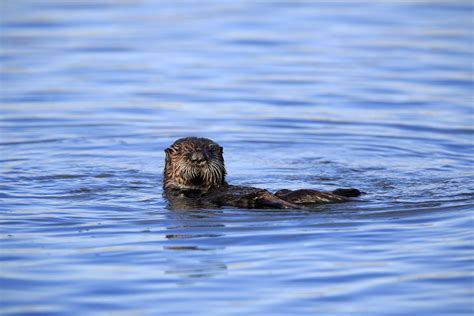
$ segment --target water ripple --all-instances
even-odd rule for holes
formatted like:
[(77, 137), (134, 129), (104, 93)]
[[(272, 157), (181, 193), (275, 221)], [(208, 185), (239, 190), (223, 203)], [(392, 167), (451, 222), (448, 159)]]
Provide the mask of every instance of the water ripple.
[[(0, 183), (0, 293), (4, 315), (94, 313), (207, 315), (328, 314), (472, 314), (472, 210), (474, 206), (472, 138), (472, 3), (465, 1), (323, 1), (204, 1), (199, 3), (168, 1), (22, 1), (2, 2), (1, 36)], [(176, 138), (192, 135), (210, 137), (224, 146), (229, 183), (260, 186), (272, 190), (303, 187), (330, 190), (340, 187), (358, 187), (366, 193), (351, 203), (314, 206), (311, 210), (270, 210), (214, 209), (170, 210), (161, 193), (164, 151)]]

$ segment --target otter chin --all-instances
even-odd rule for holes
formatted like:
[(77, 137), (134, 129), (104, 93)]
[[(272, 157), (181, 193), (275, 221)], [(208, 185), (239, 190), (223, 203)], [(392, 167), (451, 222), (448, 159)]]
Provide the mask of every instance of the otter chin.
[(223, 148), (215, 142), (207, 138), (187, 137), (176, 140), (170, 147), (165, 150), (165, 161), (163, 186), (165, 194), (172, 208), (190, 208), (202, 205), (227, 206), (245, 208), (253, 208), (300, 209), (312, 204), (343, 202), (349, 201), (351, 197), (356, 197), (362, 193), (356, 189), (340, 189), (330, 192), (319, 191), (310, 189), (291, 190), (283, 189), (274, 194), (266, 190), (252, 187), (230, 185), (225, 182), (226, 171), (223, 154)]

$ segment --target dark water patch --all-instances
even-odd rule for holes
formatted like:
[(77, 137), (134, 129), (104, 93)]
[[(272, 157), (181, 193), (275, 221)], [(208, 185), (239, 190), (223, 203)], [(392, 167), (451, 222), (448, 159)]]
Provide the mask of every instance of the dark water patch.
[(55, 175), (50, 175), (40, 176), (28, 178), (20, 178), (21, 180), (25, 180), (30, 181), (28, 180), (37, 181), (45, 181), (69, 179), (83, 178), (85, 177), (84, 175), (74, 174), (59, 174)]
[(6, 159), (0, 160), (0, 163), (17, 162), (20, 161), (26, 161), (29, 159), (17, 159), (13, 158), (15, 159)]
[(95, 193), (99, 193), (106, 190), (105, 188), (91, 188), (83, 187), (81, 188), (80, 188), (69, 191), (69, 193), (76, 194), (86, 194), (91, 193), (91, 194)]
[(32, 20), (32, 21), (10, 22), (6, 22), (2, 23), (2, 28), (9, 29), (20, 29), (24, 28), (29, 29), (35, 29), (39, 28), (42, 29), (63, 28), (68, 26), (68, 23), (62, 23), (57, 21), (51, 20)]
[(23, 145), (30, 144), (47, 143), (56, 142), (60, 142), (65, 140), (67, 139), (44, 139), (42, 140), (26, 141), (8, 142), (0, 142), (0, 146)]
[(240, 39), (235, 39), (223, 42), (226, 44), (232, 46), (236, 45), (241, 46), (239, 45), (248, 46), (253, 46), (260, 47), (258, 46), (269, 47), (276, 47), (283, 46), (291, 44), (287, 42), (286, 43), (280, 40), (273, 40), (264, 38), (260, 39), (254, 38), (256, 39), (248, 38), (242, 38)]
[(114, 177), (114, 174), (110, 173), (101, 173), (94, 176), (96, 178), (107, 178)]
[(72, 92), (67, 92), (61, 91), (63, 92), (36, 91), (38, 92), (34, 92), (21, 95), (10, 95), (6, 94), (2, 96), (2, 101), (8, 103), (36, 103), (57, 102), (67, 100), (77, 100), (84, 99), (87, 97), (85, 94)]

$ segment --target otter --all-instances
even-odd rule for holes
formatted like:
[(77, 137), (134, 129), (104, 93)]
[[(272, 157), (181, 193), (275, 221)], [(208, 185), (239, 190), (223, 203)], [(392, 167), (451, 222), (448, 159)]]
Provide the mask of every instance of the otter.
[(188, 205), (195, 206), (218, 207), (227, 206), (240, 208), (259, 209), (269, 208), (280, 209), (300, 209), (312, 204), (346, 202), (362, 193), (356, 189), (338, 189), (330, 192), (326, 192), (309, 189), (290, 190), (284, 189), (272, 193), (264, 189), (242, 186), (230, 185), (225, 181), (226, 171), (224, 163), (223, 148), (212, 140), (206, 138), (188, 137), (179, 139), (165, 150), (165, 160), (163, 188), (165, 197), (169, 200), (171, 208), (182, 208)]

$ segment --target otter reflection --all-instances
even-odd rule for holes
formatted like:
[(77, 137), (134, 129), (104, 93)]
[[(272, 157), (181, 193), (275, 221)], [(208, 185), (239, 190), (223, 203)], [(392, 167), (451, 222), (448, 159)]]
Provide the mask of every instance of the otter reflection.
[(171, 208), (191, 208), (228, 206), (242, 208), (260, 209), (264, 208), (287, 209), (300, 209), (307, 205), (319, 203), (332, 203), (349, 201), (350, 197), (360, 196), (360, 191), (356, 189), (338, 189), (331, 192), (323, 192), (310, 189), (290, 190), (284, 189), (278, 191), (274, 194), (264, 189), (250, 187), (230, 185), (225, 182), (226, 171), (224, 165), (223, 148), (211, 140), (206, 138), (189, 137), (180, 139), (165, 150), (166, 158), (165, 163), (163, 188)]
[[(166, 239), (170, 242), (170, 245), (162, 247), (168, 251), (178, 251), (183, 253), (179, 260), (169, 267), (165, 272), (166, 274), (175, 275), (188, 278), (206, 278), (213, 277), (226, 272), (228, 268), (226, 264), (214, 256), (212, 253), (220, 249), (225, 249), (225, 246), (216, 246), (212, 241), (213, 238), (225, 236), (223, 234), (201, 233), (197, 234), (192, 232), (194, 228), (203, 226), (187, 225), (181, 226), (169, 227), (170, 230), (175, 230), (190, 229), (185, 233), (171, 233), (166, 235)], [(225, 227), (221, 224), (205, 225), (206, 228)], [(189, 253), (194, 251), (194, 255)], [(209, 251), (211, 254), (207, 254)]]

